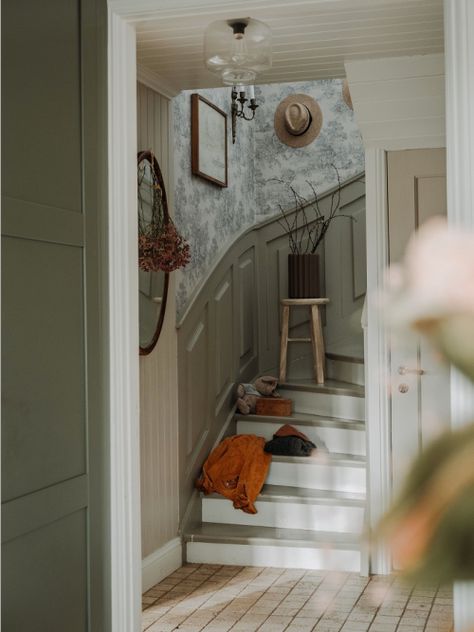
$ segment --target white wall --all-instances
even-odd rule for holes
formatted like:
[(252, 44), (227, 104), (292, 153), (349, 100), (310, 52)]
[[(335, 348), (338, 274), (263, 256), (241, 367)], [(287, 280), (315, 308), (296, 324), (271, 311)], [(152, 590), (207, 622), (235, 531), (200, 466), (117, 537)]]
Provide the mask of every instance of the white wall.
[(356, 120), (361, 130), (364, 142), (366, 148), (374, 147), (389, 150), (425, 148), (445, 146), (445, 107), (444, 56), (440, 54), (351, 61), (345, 63)]
[[(148, 557), (177, 536), (179, 515), (178, 458), (177, 377), (177, 351), (175, 285), (175, 275), (171, 273), (167, 307), (163, 328), (155, 349), (147, 356), (140, 357), (140, 414), (142, 557)], [(138, 138), (138, 150), (153, 149), (162, 170), (171, 212), (173, 211), (172, 146), (170, 142), (170, 100), (139, 83), (137, 94)]]

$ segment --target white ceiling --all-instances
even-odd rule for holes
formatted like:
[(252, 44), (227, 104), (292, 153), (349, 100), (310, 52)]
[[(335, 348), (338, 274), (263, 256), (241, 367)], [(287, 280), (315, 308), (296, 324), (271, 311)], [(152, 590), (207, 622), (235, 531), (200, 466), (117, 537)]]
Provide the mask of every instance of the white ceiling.
[(137, 63), (156, 74), (165, 82), (177, 90), (221, 86), (220, 78), (207, 71), (203, 62), (203, 33), (207, 25), (215, 19), (251, 16), (266, 22), (273, 31), (273, 68), (259, 76), (258, 83), (292, 82), (345, 76), (344, 61), (349, 60), (410, 55), (420, 55), (443, 51), (443, 11), (442, 0), (289, 0), (221, 1), (221, 3), (175, 0), (174, 7), (159, 11), (160, 17), (137, 22)]

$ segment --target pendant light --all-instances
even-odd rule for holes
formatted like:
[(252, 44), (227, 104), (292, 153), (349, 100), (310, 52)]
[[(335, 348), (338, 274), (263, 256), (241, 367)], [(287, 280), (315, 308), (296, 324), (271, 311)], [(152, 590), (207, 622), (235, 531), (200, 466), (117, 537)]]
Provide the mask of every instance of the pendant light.
[[(270, 68), (272, 63), (271, 38), (271, 30), (265, 23), (249, 17), (215, 21), (210, 24), (205, 31), (204, 44), (204, 54), (206, 67), (212, 72), (220, 76), (224, 85), (232, 86), (231, 97), (232, 123), (232, 139), (235, 144), (237, 117), (246, 120), (253, 120), (257, 106), (253, 85), (258, 74)], [(246, 103), (249, 111), (248, 115), (244, 109)]]
[(258, 20), (246, 17), (212, 22), (205, 31), (204, 45), (205, 65), (212, 72), (220, 75), (224, 84), (229, 85), (253, 84), (257, 75), (271, 67), (271, 30), (266, 24)]

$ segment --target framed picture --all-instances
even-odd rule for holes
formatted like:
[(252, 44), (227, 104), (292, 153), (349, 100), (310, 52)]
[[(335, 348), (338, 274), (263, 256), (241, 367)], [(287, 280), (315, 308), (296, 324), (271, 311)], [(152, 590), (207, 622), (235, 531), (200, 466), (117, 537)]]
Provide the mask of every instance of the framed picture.
[(192, 173), (222, 187), (228, 187), (227, 144), (227, 115), (211, 102), (194, 92), (191, 96), (191, 133)]

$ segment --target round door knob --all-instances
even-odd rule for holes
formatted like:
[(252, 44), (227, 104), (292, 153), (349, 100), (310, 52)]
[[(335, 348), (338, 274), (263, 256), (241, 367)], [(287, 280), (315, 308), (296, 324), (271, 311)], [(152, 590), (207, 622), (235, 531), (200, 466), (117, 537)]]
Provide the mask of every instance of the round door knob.
[(399, 385), (398, 389), (400, 393), (404, 394), (408, 392), (409, 391), (409, 387), (407, 384), (403, 383)]

